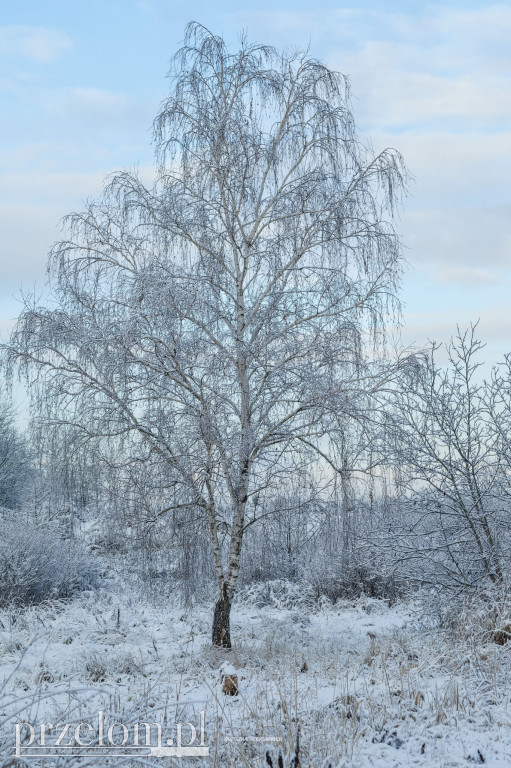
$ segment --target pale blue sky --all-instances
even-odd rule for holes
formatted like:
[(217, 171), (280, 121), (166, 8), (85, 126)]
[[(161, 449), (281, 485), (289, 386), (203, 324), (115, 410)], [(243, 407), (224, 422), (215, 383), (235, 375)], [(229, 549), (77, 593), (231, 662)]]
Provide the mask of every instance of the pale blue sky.
[(235, 1), (180, 3), (165, 0), (131, 1), (20, 0), (3, 6), (0, 21), (0, 126), (0, 331), (5, 335), (18, 311), (18, 289), (43, 288), (47, 249), (58, 236), (58, 221), (69, 211), (80, 208), (85, 197), (99, 194), (105, 174), (122, 167), (151, 165), (150, 125), (168, 85), (165, 79), (169, 58), (179, 45), (186, 22), (194, 18), (235, 43), (240, 30), (246, 29), (251, 40), (293, 47), (310, 46), (311, 53), (351, 77), (355, 117), (361, 132), (378, 149), (390, 144), (401, 151), (416, 179), (399, 222), (409, 264), (403, 287), (405, 342), (447, 339), (457, 324), (481, 317), (481, 334), (489, 341), (488, 354), (492, 360), (511, 348), (511, 190), (511, 3), (453, 2), (445, 5), (416, 2), (297, 2), (260, 0), (252, 4)]

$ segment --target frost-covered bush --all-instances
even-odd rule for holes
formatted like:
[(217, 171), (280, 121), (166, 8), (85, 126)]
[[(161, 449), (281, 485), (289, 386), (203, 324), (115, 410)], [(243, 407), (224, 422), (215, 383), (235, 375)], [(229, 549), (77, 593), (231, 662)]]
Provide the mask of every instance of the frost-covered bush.
[(13, 603), (22, 604), (36, 603), (49, 598), (65, 598), (77, 591), (92, 588), (99, 582), (99, 568), (92, 558), (75, 542), (63, 539), (58, 527), (51, 523), (38, 523), (31, 517), (21, 513), (4, 510), (0, 513), (0, 608)]
[(327, 597), (334, 603), (340, 599), (350, 599), (359, 597), (363, 595), (374, 598), (388, 600), (392, 605), (403, 593), (402, 587), (393, 574), (378, 573), (375, 569), (360, 565), (348, 566), (336, 568), (332, 574), (322, 573), (318, 574), (310, 573), (309, 577), (314, 587), (318, 601), (323, 596)]
[(430, 618), (439, 629), (446, 631), (448, 636), (455, 640), (469, 645), (474, 642), (483, 645), (490, 643), (511, 647), (511, 583), (497, 585), (491, 585), (476, 592), (461, 593), (457, 595), (450, 593), (446, 594), (441, 592), (435, 593), (435, 600), (430, 600), (427, 612)]
[(310, 609), (315, 605), (314, 593), (310, 585), (302, 583), (296, 583), (283, 579), (265, 581), (263, 582), (255, 582), (242, 588), (236, 598), (240, 604), (254, 605), (261, 608), (267, 606), (281, 610), (291, 610), (299, 608)]

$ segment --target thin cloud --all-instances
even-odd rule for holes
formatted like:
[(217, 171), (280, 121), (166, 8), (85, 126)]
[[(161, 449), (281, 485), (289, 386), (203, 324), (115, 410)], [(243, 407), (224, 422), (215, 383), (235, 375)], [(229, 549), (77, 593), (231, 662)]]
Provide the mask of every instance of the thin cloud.
[[(468, 307), (465, 311), (458, 311), (455, 317), (450, 310), (427, 312), (405, 312), (404, 317), (405, 323), (402, 336), (403, 344), (425, 346), (430, 341), (446, 344), (456, 332), (458, 326), (462, 329), (479, 320), (478, 329), (479, 338), (486, 342), (485, 357), (487, 363), (493, 364), (501, 361), (504, 354), (511, 352), (511, 319), (509, 313), (506, 309), (497, 309), (493, 310), (484, 308), (479, 311)], [(444, 352), (439, 357), (440, 362), (448, 362)]]
[[(246, 29), (250, 40), (295, 48), (310, 47), (310, 53), (351, 77), (355, 117), (363, 133), (377, 150), (390, 145), (400, 150), (416, 179), (399, 221), (410, 269), (402, 298), (415, 312), (405, 311), (405, 338), (424, 343), (428, 337), (449, 338), (459, 322), (463, 324), (482, 316), (481, 334), (502, 347), (511, 337), (511, 321), (508, 308), (511, 259), (509, 180), (511, 173), (511, 60), (509, 56), (511, 6), (503, 3), (463, 9), (423, 3), (401, 4), (406, 10), (394, 12), (381, 3), (355, 4), (350, 8), (334, 8), (334, 0), (326, 0), (312, 10), (248, 10), (241, 5), (235, 13), (218, 15), (212, 31), (221, 31), (226, 23), (233, 31), (233, 45), (240, 29)], [(23, 147), (11, 142), (2, 158), (9, 173), (0, 199), (3, 209), (4, 253), (14, 260), (9, 286), (43, 275), (47, 245), (59, 235), (58, 220), (70, 210), (80, 208), (84, 196), (98, 194), (103, 173), (82, 175), (77, 171), (100, 167), (105, 173), (130, 159), (144, 156), (153, 111), (132, 102), (129, 82), (126, 86), (127, 104), (122, 94), (102, 89), (102, 79), (91, 83), (98, 87), (64, 87), (59, 83), (20, 81), (22, 67), (17, 67), (14, 86), (26, 95), (26, 102), (41, 124), (33, 134), (25, 127)], [(0, 54), (14, 56), (13, 41), (18, 40), (17, 56), (45, 62), (63, 54), (72, 45), (69, 39), (52, 30), (18, 27), (7, 33), (0, 31)], [(138, 12), (152, 8), (153, 2), (139, 2)], [(137, 133), (132, 126), (144, 125)]]
[(423, 271), (440, 274), (439, 270), (447, 267), (455, 269), (466, 268), (471, 270), (478, 269), (483, 265), (485, 270), (498, 271), (504, 275), (511, 263), (511, 237), (507, 223), (509, 219), (509, 209), (504, 206), (484, 207), (480, 206), (454, 207), (454, 203), (450, 205), (432, 208), (424, 206), (408, 212), (404, 215), (401, 227), (404, 239), (410, 250), (410, 261)]
[(303, 12), (263, 11), (240, 11), (233, 15), (251, 34), (267, 39), (269, 34), (279, 45), (293, 33), (311, 41), (312, 48), (326, 50), (329, 63), (352, 78), (358, 120), (371, 128), (391, 127), (399, 130), (417, 123), (426, 129), (443, 121), (457, 121), (457, 127), (494, 125), (495, 121), (509, 122), (511, 118), (511, 71), (509, 57), (509, 33), (511, 29), (511, 7), (497, 4), (481, 10), (463, 10), (426, 6), (407, 14), (365, 8), (323, 9)]
[(499, 276), (495, 273), (484, 269), (456, 267), (450, 267), (441, 269), (436, 272), (436, 277), (439, 282), (448, 284), (451, 283), (460, 285), (474, 285), (478, 286), (482, 284), (494, 284), (498, 282)]
[(14, 25), (0, 27), (0, 57), (18, 57), (27, 58), (40, 63), (50, 62), (72, 47), (72, 41), (67, 35), (57, 30), (41, 27), (34, 27)]
[(67, 118), (71, 115), (79, 119), (86, 117), (99, 120), (123, 119), (126, 115), (126, 111), (130, 105), (129, 99), (122, 93), (97, 88), (75, 87), (67, 87), (41, 93), (40, 98), (48, 111), (59, 114)]

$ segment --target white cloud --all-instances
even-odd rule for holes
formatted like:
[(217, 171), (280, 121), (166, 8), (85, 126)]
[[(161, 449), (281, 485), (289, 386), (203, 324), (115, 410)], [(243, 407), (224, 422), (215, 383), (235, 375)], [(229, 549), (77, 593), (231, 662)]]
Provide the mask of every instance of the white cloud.
[[(6, 314), (5, 301), (10, 301), (10, 297), (18, 295), (20, 287), (30, 290), (36, 285), (38, 289), (42, 288), (46, 279), (47, 254), (51, 245), (61, 237), (60, 222), (64, 216), (74, 210), (82, 210), (86, 198), (97, 198), (101, 193), (106, 177), (112, 168), (92, 173), (32, 171), (3, 174), (0, 195), (0, 229), (2, 236), (0, 243), (0, 263), (2, 267), (0, 291), (0, 319), (12, 316)], [(142, 165), (138, 173), (146, 183), (150, 183), (153, 174), (151, 168)], [(39, 152), (44, 151), (44, 147), (38, 147)]]
[(64, 52), (72, 47), (72, 43), (69, 37), (63, 33), (50, 28), (11, 25), (0, 27), (0, 56), (7, 57), (25, 57), (40, 63), (48, 62), (56, 58)]
[(400, 61), (390, 62), (385, 51), (389, 44), (370, 44), (359, 54), (350, 57), (348, 65), (356, 98), (357, 120), (372, 129), (392, 128), (400, 131), (407, 127), (420, 125), (423, 130), (438, 130), (438, 125), (447, 124), (458, 130), (466, 130), (470, 127), (494, 127), (496, 122), (508, 126), (511, 120), (511, 77), (504, 73), (487, 75), (483, 73), (439, 74), (412, 67), (404, 56)]
[(75, 87), (66, 87), (40, 93), (40, 98), (42, 103), (49, 112), (65, 116), (67, 120), (71, 116), (76, 119), (91, 118), (102, 121), (126, 117), (126, 111), (130, 105), (128, 98), (122, 93), (95, 88)]
[[(511, 173), (511, 60), (509, 56), (511, 6), (504, 3), (463, 10), (424, 4), (404, 4), (415, 12), (387, 12), (383, 3), (372, 9), (357, 7), (328, 10), (321, 6), (306, 12), (240, 10), (229, 17), (236, 29), (247, 28), (249, 39), (273, 43), (278, 47), (306, 47), (310, 40), (311, 52), (351, 77), (355, 118), (376, 149), (392, 145), (401, 151), (416, 180), (399, 223), (415, 277), (406, 281), (405, 338), (423, 343), (428, 337), (447, 339), (457, 326), (482, 317), (481, 336), (490, 339), (499, 352), (511, 345), (511, 317), (509, 310), (511, 251), (509, 180)], [(107, 170), (136, 160), (140, 147), (118, 150), (133, 135), (123, 133), (123, 126), (142, 120), (149, 128), (153, 107), (146, 112), (128, 102), (122, 94), (97, 88), (61, 88), (43, 90), (36, 84), (37, 117), (58, 126), (55, 136), (47, 129), (48, 147), (37, 145), (38, 135), (3, 159), (16, 171), (4, 180), (0, 197), (3, 239), (0, 260), (5, 266), (1, 281), (10, 280), (7, 293), (16, 292), (19, 283), (43, 278), (47, 246), (58, 236), (57, 221), (70, 210), (80, 208), (84, 198), (101, 190), (103, 173), (48, 173), (49, 166), (55, 170), (99, 167)], [(22, 27), (0, 28), (0, 55), (21, 55), (43, 63), (57, 57), (72, 45), (67, 37), (51, 30)], [(31, 103), (34, 89), (29, 81), (25, 86)]]
[(59, 223), (63, 216), (73, 210), (82, 208), (84, 198), (99, 195), (105, 173), (84, 174), (70, 173), (27, 172), (7, 174), (3, 177), (2, 191), (0, 195), (0, 227), (2, 234), (0, 249), (0, 262), (2, 266), (2, 295), (17, 295), (21, 286), (30, 290), (36, 284), (41, 288), (45, 281), (48, 248), (60, 237)]
[[(511, 352), (511, 317), (507, 309), (499, 308), (494, 310), (484, 309), (478, 311), (468, 308), (464, 311), (458, 311), (456, 317), (447, 309), (436, 311), (416, 313), (412, 312), (405, 312), (404, 318), (405, 324), (402, 336), (402, 344), (423, 347), (430, 341), (446, 344), (456, 333), (458, 325), (463, 330), (479, 320), (477, 331), (478, 337), (487, 344), (483, 357), (488, 364), (493, 364), (501, 361), (504, 354)], [(438, 358), (440, 362), (447, 363), (445, 349), (440, 351)]]
[(493, 284), (497, 283), (499, 278), (497, 274), (484, 269), (461, 267), (445, 267), (436, 271), (436, 277), (440, 283), (450, 283), (470, 285)]
[(510, 210), (502, 206), (488, 207), (457, 207), (444, 205), (440, 207), (423, 207), (404, 213), (401, 225), (401, 230), (406, 244), (410, 250), (408, 257), (411, 263), (422, 269), (428, 269), (435, 272), (441, 267), (465, 268), (476, 269), (480, 268), (505, 271), (511, 266), (511, 234), (508, 226)]
[(509, 188), (509, 178), (511, 174), (511, 124), (508, 131), (489, 132), (482, 130), (460, 133), (444, 131), (428, 131), (418, 128), (397, 134), (389, 131), (372, 131), (370, 135), (373, 144), (378, 147), (393, 146), (400, 150), (415, 178), (411, 193), (420, 196), (421, 201), (444, 202), (464, 201), (473, 205), (480, 203), (488, 204), (506, 199)]
[(509, 55), (509, 34), (511, 30), (511, 6), (498, 4), (477, 10), (462, 10), (422, 5), (413, 12), (400, 13), (364, 8), (349, 8), (326, 10), (320, 6), (315, 11), (299, 12), (240, 11), (232, 16), (249, 29), (250, 36), (273, 40), (279, 47), (288, 39), (306, 46), (309, 39), (314, 51), (324, 48), (329, 65), (351, 76), (355, 98), (357, 119), (372, 129), (385, 126), (402, 129), (405, 125), (453, 120), (467, 128), (467, 121), (474, 125), (490, 125), (496, 120), (511, 120), (511, 75)]
[[(379, 29), (360, 36), (362, 43), (351, 47), (346, 51), (342, 44), (330, 46), (330, 60), (333, 65), (351, 75), (360, 118), (371, 127), (387, 126), (401, 129), (406, 125), (421, 124), (422, 130), (443, 121), (467, 131), (468, 126), (495, 126), (496, 121), (509, 125), (511, 120), (511, 70), (505, 31), (511, 29), (511, 7), (498, 6), (483, 12), (430, 9), (421, 15), (378, 13)], [(359, 16), (356, 24), (363, 23)]]

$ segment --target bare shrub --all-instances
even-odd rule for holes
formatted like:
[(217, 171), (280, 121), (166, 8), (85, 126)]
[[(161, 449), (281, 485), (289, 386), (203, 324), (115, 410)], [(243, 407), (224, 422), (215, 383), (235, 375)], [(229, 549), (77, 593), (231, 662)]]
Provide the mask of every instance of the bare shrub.
[(95, 587), (99, 582), (99, 570), (97, 564), (81, 548), (77, 543), (70, 540), (64, 540), (57, 526), (49, 523), (43, 524), (20, 512), (15, 513), (5, 510), (0, 519), (0, 608), (12, 604), (25, 604), (36, 603), (51, 598), (66, 598), (78, 591)]
[(310, 609), (314, 606), (314, 595), (312, 587), (306, 584), (293, 582), (283, 579), (277, 579), (264, 582), (255, 582), (239, 591), (237, 599), (240, 604), (251, 604), (261, 608), (267, 606), (281, 610)]
[(317, 599), (320, 600), (322, 596), (329, 598), (333, 603), (341, 599), (353, 599), (363, 595), (374, 598), (388, 600), (391, 605), (402, 595), (402, 587), (393, 574), (379, 573), (368, 567), (358, 565), (356, 566), (349, 566), (332, 575), (311, 575)]

